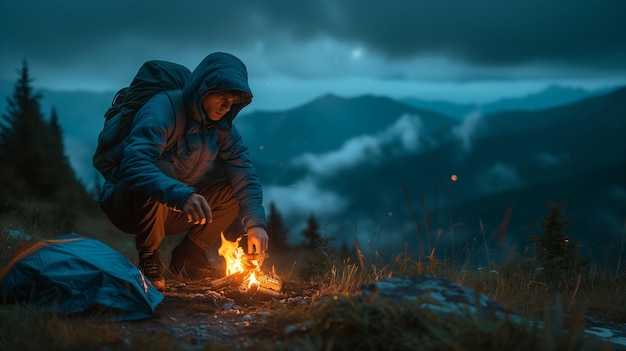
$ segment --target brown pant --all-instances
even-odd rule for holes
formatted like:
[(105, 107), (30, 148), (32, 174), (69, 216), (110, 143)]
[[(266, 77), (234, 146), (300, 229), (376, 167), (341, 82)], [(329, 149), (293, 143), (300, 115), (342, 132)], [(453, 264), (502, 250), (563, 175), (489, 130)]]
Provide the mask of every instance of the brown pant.
[(103, 204), (102, 209), (114, 225), (120, 230), (134, 235), (137, 249), (143, 251), (156, 251), (166, 235), (177, 234), (187, 231), (187, 239), (191, 240), (195, 245), (205, 250), (209, 249), (220, 237), (238, 215), (239, 207), (231, 186), (226, 180), (214, 180), (196, 186), (197, 192), (205, 197), (211, 209), (213, 218), (212, 222), (204, 225), (189, 223), (185, 214), (174, 211), (163, 204), (150, 198), (141, 191), (131, 190), (118, 184), (109, 199)]

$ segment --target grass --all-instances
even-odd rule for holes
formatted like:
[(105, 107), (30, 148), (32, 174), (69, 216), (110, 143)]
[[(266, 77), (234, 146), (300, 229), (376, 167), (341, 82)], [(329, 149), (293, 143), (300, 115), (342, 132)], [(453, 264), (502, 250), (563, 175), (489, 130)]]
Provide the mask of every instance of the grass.
[(152, 335), (140, 334), (129, 334), (121, 332), (110, 324), (85, 322), (83, 318), (75, 318), (48, 313), (25, 306), (11, 305), (0, 308), (0, 350), (48, 350), (52, 351), (83, 350), (155, 350), (159, 351), (174, 350), (182, 350), (175, 340), (171, 340), (165, 333), (157, 331)]
[[(547, 272), (535, 258), (517, 259), (501, 264), (489, 262), (488, 266), (476, 269), (467, 265), (452, 268), (444, 254), (440, 256), (436, 247), (427, 247), (428, 256), (414, 257), (406, 247), (385, 262), (376, 251), (369, 256), (355, 243), (355, 249), (348, 255), (335, 253), (324, 246), (314, 257), (296, 249), (290, 256), (270, 257), (263, 267), (270, 267), (285, 281), (315, 283), (316, 291), (311, 304), (287, 307), (279, 304), (273, 307), (266, 321), (255, 330), (258, 343), (254, 350), (458, 350), (469, 349), (492, 350), (556, 350), (611, 349), (608, 345), (597, 344), (582, 333), (585, 312), (609, 321), (626, 322), (626, 278), (620, 268), (610, 272), (601, 271), (592, 263), (574, 271)], [(183, 350), (189, 347), (157, 331), (149, 335), (127, 335), (111, 324), (85, 323), (85, 319), (60, 316), (18, 305), (7, 304), (0, 306), (0, 349), (46, 350), (127, 349)], [(399, 303), (351, 294), (364, 284), (375, 282), (390, 276), (428, 275), (450, 279), (460, 285), (472, 288), (514, 309), (528, 320), (526, 325), (507, 320), (493, 323), (472, 315), (443, 315), (419, 308), (419, 304)], [(60, 234), (53, 225), (39, 225), (31, 217), (12, 214), (0, 217), (0, 264), (4, 265), (17, 247), (29, 241), (54, 238)], [(133, 242), (132, 238), (116, 230), (102, 217), (91, 215), (79, 219), (76, 226), (81, 234), (103, 241), (134, 260), (136, 255), (133, 247), (123, 243)], [(304, 264), (328, 267), (322, 271), (300, 270)], [(207, 341), (204, 350), (219, 349)], [(429, 241), (436, 245), (436, 237)]]
[[(572, 328), (568, 330), (558, 322), (548, 324), (559, 328), (538, 328), (536, 323), (517, 323), (511, 319), (506, 319), (496, 322), (484, 320), (475, 315), (438, 314), (434, 311), (419, 308), (420, 302), (400, 304), (374, 297), (358, 297), (342, 295), (333, 295), (314, 305), (274, 313), (263, 326), (262, 334), (271, 336), (267, 338), (269, 342), (258, 349), (267, 350), (401, 350), (529, 350), (535, 349), (548, 350), (582, 350), (588, 343), (587, 338), (582, 334), (580, 329)], [(282, 333), (271, 332), (282, 329)]]

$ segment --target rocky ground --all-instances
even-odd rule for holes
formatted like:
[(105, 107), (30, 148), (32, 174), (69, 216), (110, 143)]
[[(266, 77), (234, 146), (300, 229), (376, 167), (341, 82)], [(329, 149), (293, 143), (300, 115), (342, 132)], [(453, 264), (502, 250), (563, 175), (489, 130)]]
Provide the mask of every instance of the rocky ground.
[(154, 317), (146, 320), (122, 322), (116, 326), (129, 335), (140, 333), (151, 335), (159, 333), (164, 333), (174, 340), (191, 345), (201, 346), (209, 341), (222, 345), (230, 350), (235, 350), (247, 348), (258, 342), (258, 338), (255, 334), (255, 327), (265, 319), (272, 309), (277, 308), (277, 304), (284, 306), (291, 306), (310, 303), (312, 297), (317, 291), (315, 286), (304, 284), (291, 284), (283, 283), (283, 296), (279, 298), (258, 294), (243, 293), (235, 286), (227, 287), (218, 291), (212, 290), (208, 287), (208, 282), (199, 281), (195, 282), (168, 281), (162, 302), (156, 308)]
[[(228, 287), (219, 291), (211, 290), (206, 282), (191, 282), (169, 281), (163, 294), (165, 298), (157, 307), (153, 318), (145, 320), (119, 323), (116, 326), (129, 335), (140, 333), (151, 335), (163, 333), (173, 340), (189, 345), (188, 348), (200, 347), (210, 341), (223, 346), (230, 350), (250, 349), (256, 343), (260, 342), (256, 327), (279, 305), (292, 306), (311, 303), (317, 291), (316, 287), (312, 285), (283, 283), (283, 296), (279, 298), (247, 294), (234, 287)], [(597, 336), (599, 341), (609, 340), (613, 350), (626, 350), (626, 325), (621, 323), (605, 321), (599, 316), (588, 315), (586, 319), (586, 332)], [(448, 284), (439, 285), (442, 294), (442, 300), (461, 301), (462, 290), (456, 289), (452, 295), (443, 296), (452, 290)], [(409, 288), (414, 295), (416, 287), (393, 283), (380, 285), (380, 289), (390, 289), (392, 295), (397, 295), (397, 288)], [(433, 281), (427, 281), (426, 287), (424, 281), (419, 281), (420, 287), (433, 289)]]

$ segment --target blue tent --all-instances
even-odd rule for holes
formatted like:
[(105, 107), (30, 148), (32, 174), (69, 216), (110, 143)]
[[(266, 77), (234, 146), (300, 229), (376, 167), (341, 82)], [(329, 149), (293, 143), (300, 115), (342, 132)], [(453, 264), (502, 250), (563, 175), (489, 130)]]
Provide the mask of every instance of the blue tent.
[(163, 300), (163, 295), (153, 287), (136, 266), (118, 252), (101, 242), (72, 233), (54, 240), (44, 240), (31, 243), (18, 248), (7, 265), (0, 270), (0, 296), (5, 300), (32, 305), (42, 310), (71, 315), (91, 315), (100, 320), (106, 321), (142, 319), (152, 317), (157, 305)]

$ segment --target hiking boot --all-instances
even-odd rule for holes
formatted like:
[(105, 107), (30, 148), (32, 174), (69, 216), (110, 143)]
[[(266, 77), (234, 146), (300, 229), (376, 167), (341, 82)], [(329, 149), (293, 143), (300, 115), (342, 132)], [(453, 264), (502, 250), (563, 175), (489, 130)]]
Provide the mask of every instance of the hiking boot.
[(162, 264), (160, 258), (160, 249), (152, 252), (148, 251), (139, 251), (139, 269), (143, 274), (151, 283), (157, 290), (162, 291), (165, 289), (165, 280), (162, 271)]
[(170, 264), (170, 271), (187, 279), (194, 280), (200, 280), (208, 278), (216, 278), (221, 276), (216, 269), (211, 266), (206, 254), (206, 252), (189, 240), (185, 238), (172, 252)]

